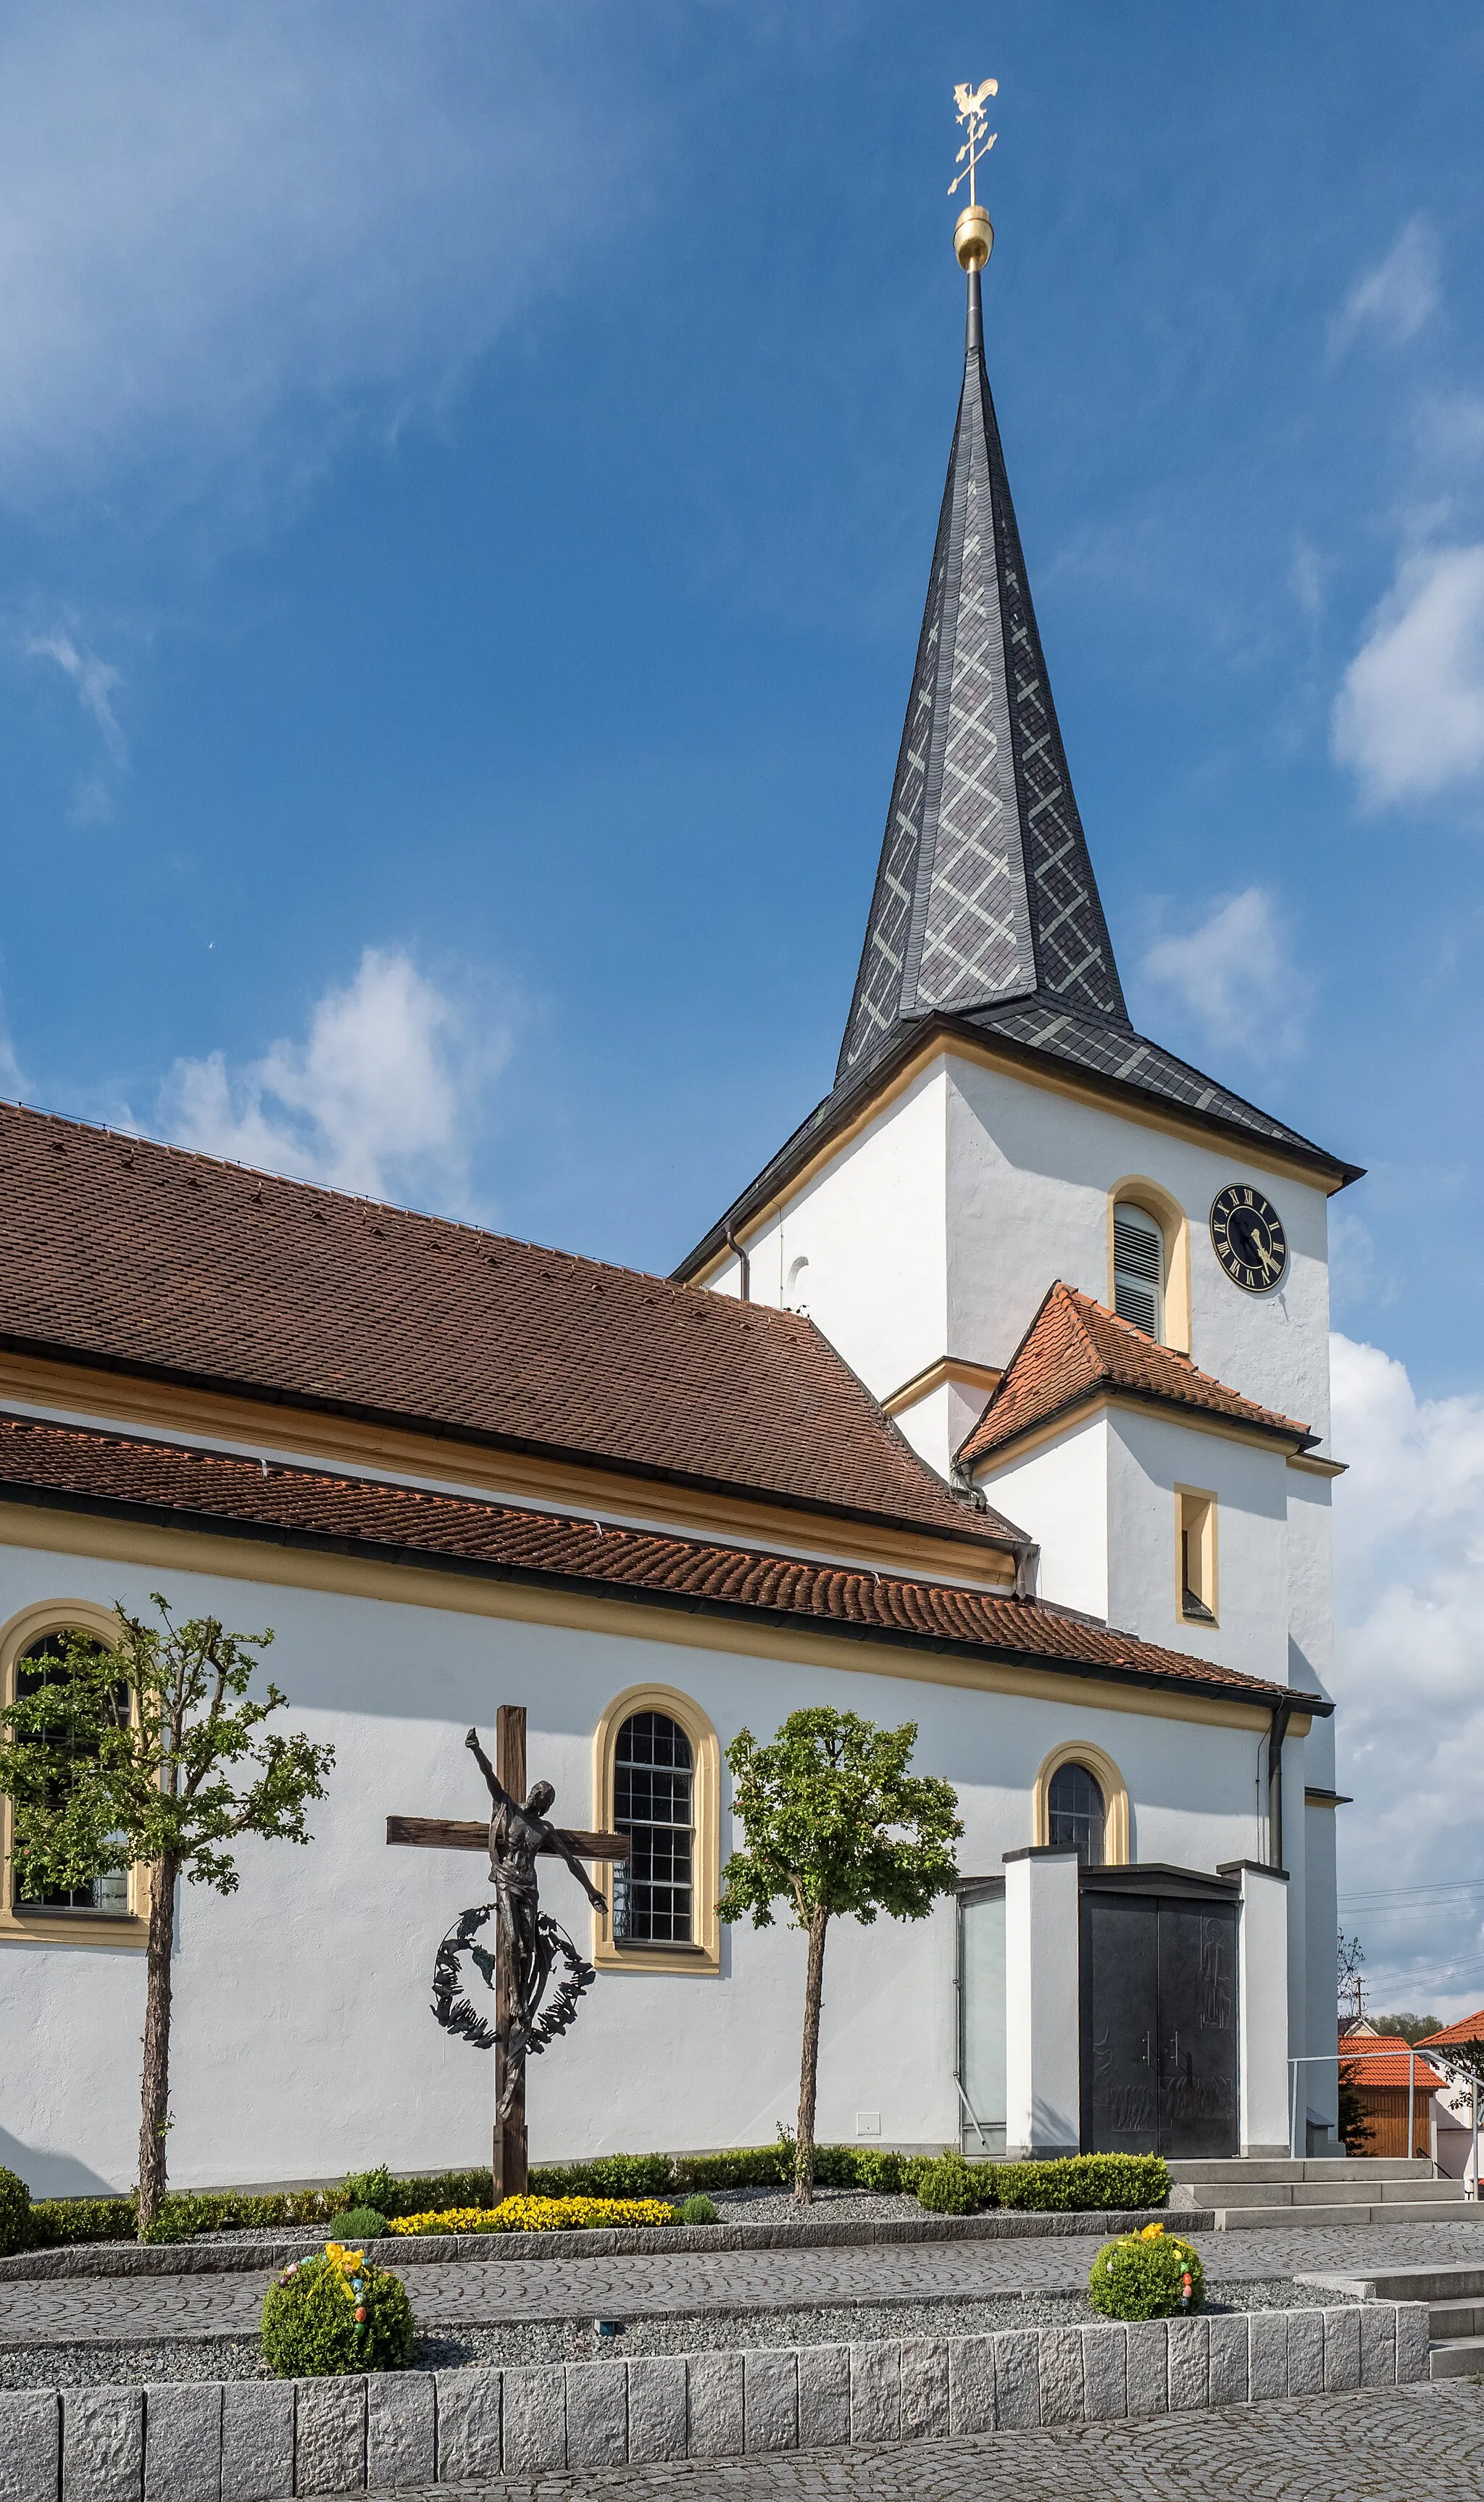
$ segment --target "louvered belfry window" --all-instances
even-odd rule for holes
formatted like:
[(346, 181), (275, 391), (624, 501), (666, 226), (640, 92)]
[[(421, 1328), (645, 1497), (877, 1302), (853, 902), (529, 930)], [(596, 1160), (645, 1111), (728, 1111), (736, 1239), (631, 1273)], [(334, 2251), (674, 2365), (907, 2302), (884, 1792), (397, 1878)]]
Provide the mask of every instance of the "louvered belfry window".
[(645, 1710), (630, 1715), (619, 1733), (615, 1757), (615, 1828), (630, 1837), (632, 1852), (627, 1863), (616, 1862), (614, 1874), (614, 1936), (621, 1944), (689, 1944), (692, 1943), (693, 1762), (691, 1741), (679, 1724), (665, 1713)]
[(1162, 1231), (1153, 1217), (1136, 1204), (1119, 1203), (1114, 1209), (1114, 1297), (1116, 1313), (1155, 1339), (1164, 1339), (1164, 1245)]

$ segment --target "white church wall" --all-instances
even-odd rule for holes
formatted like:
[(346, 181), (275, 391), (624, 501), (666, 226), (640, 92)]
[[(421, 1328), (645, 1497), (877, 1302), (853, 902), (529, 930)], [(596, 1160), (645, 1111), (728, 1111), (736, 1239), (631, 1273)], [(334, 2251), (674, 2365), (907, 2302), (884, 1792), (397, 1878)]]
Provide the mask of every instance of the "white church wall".
[[(946, 1070), (940, 1059), (927, 1067), (759, 1229), (748, 1232), (752, 1296), (761, 1302), (804, 1308), (878, 1398), (889, 1397), (947, 1352), (944, 1228)], [(722, 1292), (739, 1292), (738, 1265), (730, 1256), (712, 1283)]]
[(1040, 1545), (1038, 1596), (1106, 1620), (1109, 1608), (1107, 1454), (1108, 1423), (1106, 1411), (1099, 1411), (1072, 1429), (1018, 1457), (1013, 1449), (998, 1468), (976, 1470), (975, 1478), (992, 1504)]
[[(1111, 1753), (1131, 1791), (1136, 1853), (1201, 1867), (1256, 1853), (1249, 1735), (1132, 1711), (962, 1690), (844, 1666), (736, 1655), (696, 1643), (520, 1621), (179, 1570), (0, 1548), (0, 1623), (38, 1601), (71, 1597), (142, 1608), (161, 1585), (182, 1613), (215, 1612), (239, 1631), (274, 1625), (273, 1674), (292, 1699), (287, 1721), (337, 1746), (337, 1763), (308, 1848), (247, 1843), (236, 1898), (183, 1887), (177, 1968), (171, 2175), (180, 2186), (324, 2178), (378, 2159), (410, 2169), (484, 2161), (489, 2145), (490, 2061), (440, 2032), (426, 2004), (435, 1944), (462, 1908), (489, 1896), (478, 1857), (386, 1847), (387, 1813), (478, 1814), (482, 1788), (460, 1741), (471, 1720), (489, 1733), (500, 1701), (528, 1708), (530, 1775), (555, 1781), (558, 1814), (581, 1825), (595, 1816), (593, 1733), (605, 1705), (631, 1684), (678, 1687), (710, 1716), (725, 1745), (745, 1720), (760, 1737), (805, 1703), (832, 1703), (884, 1722), (919, 1722), (918, 1765), (955, 1780), (966, 1828), (959, 1858), (964, 1875), (999, 1875), (1005, 1851), (1031, 1843), (1034, 1774), (1052, 1746), (1079, 1736)], [(531, 2141), (537, 2160), (606, 2150), (767, 2142), (795, 2110), (803, 1943), (792, 1930), (725, 1931), (720, 1978), (631, 1973), (600, 1977), (570, 2034), (531, 2067)], [(69, 1948), (0, 1944), (0, 2154), (40, 2191), (126, 2186), (135, 2176), (143, 1961), (136, 1949)], [(878, 2118), (882, 2143), (956, 2143), (954, 1910), (945, 1903), (921, 1926), (835, 1924), (828, 1949), (819, 2126), (824, 2137), (855, 2139), (860, 2113)], [(553, 1911), (587, 1945), (590, 1914), (572, 1879), (555, 1871), (545, 1889)], [(735, 1838), (724, 1812), (723, 1855)]]
[[(1130, 1175), (1143, 1174), (1161, 1185), (1184, 1209), (1189, 1229), (1193, 1360), (1231, 1386), (1327, 1435), (1329, 1414), (1326, 1200), (1319, 1187), (1265, 1168), (1242, 1149), (1197, 1143), (1101, 1104), (1094, 1104), (954, 1055), (948, 1102), (947, 1327), (953, 1354), (1004, 1367), (1056, 1277), (1110, 1304), (1108, 1194)], [(1287, 1229), (1292, 1260), (1283, 1286), (1270, 1296), (1249, 1296), (1231, 1284), (1218, 1265), (1207, 1229), (1210, 1205), (1218, 1191), (1231, 1181), (1251, 1182), (1272, 1200)]]
[[(1292, 1649), (1291, 1681), (1329, 1693), (1333, 1665), (1333, 1583), (1332, 1527), (1332, 1480), (1298, 1468), (1285, 1469), (1288, 1520), (1288, 1609)], [(1330, 1726), (1331, 1768), (1329, 1774), (1311, 1772), (1311, 1779), (1332, 1787), (1332, 1722)]]
[[(1161, 1411), (1118, 1405), (1108, 1409), (1108, 1620), (1148, 1640), (1278, 1683), (1288, 1681), (1287, 1471), (1284, 1453), (1186, 1426)], [(1216, 1497), (1217, 1623), (1209, 1625), (1185, 1617), (1179, 1606), (1179, 1525), (1177, 1488), (1184, 1486)]]

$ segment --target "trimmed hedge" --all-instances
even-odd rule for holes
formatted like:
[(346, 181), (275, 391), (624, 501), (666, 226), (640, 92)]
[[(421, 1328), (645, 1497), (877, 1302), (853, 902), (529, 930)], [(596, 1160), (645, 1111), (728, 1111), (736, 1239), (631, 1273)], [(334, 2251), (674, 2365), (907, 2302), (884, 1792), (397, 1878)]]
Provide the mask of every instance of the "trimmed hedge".
[(345, 2376), (407, 2368), (413, 2352), (415, 2330), (413, 2310), (400, 2278), (366, 2261), (362, 2252), (330, 2243), (322, 2255), (292, 2264), (266, 2292), (261, 2318), (262, 2347), (271, 2370), (279, 2377)]
[(25, 2183), (12, 2171), (0, 2166), (0, 2256), (29, 2248), (32, 2235), (30, 2191)]
[[(961, 2167), (975, 2188), (970, 2205), (1054, 2212), (1157, 2208), (1168, 2199), (1168, 2173), (1163, 2159), (1154, 2156), (1092, 2155), (1029, 2164), (902, 2154), (880, 2147), (823, 2146), (816, 2149), (816, 2185), (913, 2196), (931, 2209), (944, 2166)], [(488, 2167), (401, 2179), (381, 2166), (330, 2189), (263, 2193), (173, 2193), (163, 2201), (153, 2239), (183, 2240), (207, 2231), (271, 2231), (288, 2225), (323, 2225), (352, 2206), (372, 2206), (387, 2218), (458, 2209), (488, 2209), (491, 2189)], [(692, 2155), (609, 2155), (564, 2166), (533, 2166), (529, 2193), (538, 2197), (655, 2198), (745, 2187), (790, 2187), (794, 2174), (792, 2143)], [(132, 2197), (36, 2201), (30, 2207), (26, 2241), (9, 2243), (10, 2248), (61, 2246), (136, 2238), (136, 2209)], [(6, 2248), (7, 2213), (0, 2175), (0, 2251)], [(951, 2174), (958, 2196), (961, 2172)]]

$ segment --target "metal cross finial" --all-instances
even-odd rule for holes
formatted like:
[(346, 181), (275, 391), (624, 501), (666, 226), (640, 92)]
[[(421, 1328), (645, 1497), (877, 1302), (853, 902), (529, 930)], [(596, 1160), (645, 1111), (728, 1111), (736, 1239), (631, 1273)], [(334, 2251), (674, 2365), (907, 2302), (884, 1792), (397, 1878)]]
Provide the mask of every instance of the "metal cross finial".
[(997, 81), (991, 79), (982, 83), (976, 90), (965, 84), (956, 85), (955, 91), (957, 119), (965, 127), (966, 139), (954, 161), (964, 168), (947, 189), (951, 198), (964, 180), (968, 180), (970, 187), (970, 205), (975, 205), (975, 168), (995, 143), (996, 133), (986, 135), (987, 118), (985, 107), (988, 99), (997, 94)]

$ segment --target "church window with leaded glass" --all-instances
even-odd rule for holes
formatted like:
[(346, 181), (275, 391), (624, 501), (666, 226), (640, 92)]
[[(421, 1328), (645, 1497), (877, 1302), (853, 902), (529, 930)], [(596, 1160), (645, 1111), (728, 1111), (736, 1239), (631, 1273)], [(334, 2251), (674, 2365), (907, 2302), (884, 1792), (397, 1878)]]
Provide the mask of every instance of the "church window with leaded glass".
[(1102, 1790), (1093, 1774), (1082, 1764), (1071, 1760), (1059, 1766), (1051, 1777), (1047, 1794), (1048, 1839), (1052, 1846), (1074, 1847), (1082, 1864), (1095, 1868), (1104, 1863), (1106, 1809)]

